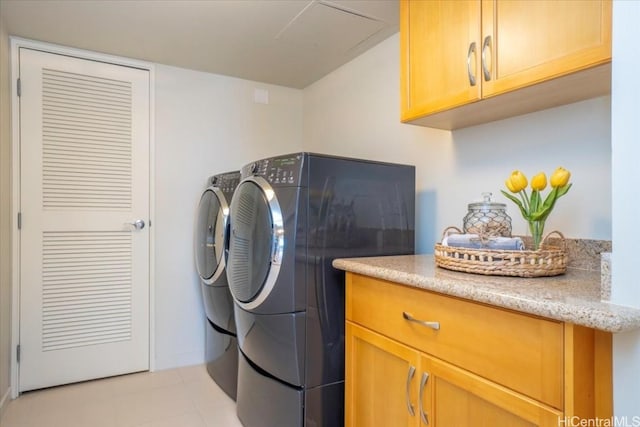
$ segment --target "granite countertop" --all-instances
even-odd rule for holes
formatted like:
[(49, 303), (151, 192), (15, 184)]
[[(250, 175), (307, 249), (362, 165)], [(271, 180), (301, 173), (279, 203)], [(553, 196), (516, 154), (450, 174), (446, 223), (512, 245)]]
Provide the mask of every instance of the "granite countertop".
[(407, 255), (378, 257), (337, 259), (332, 262), (335, 268), (444, 294), (557, 320), (576, 324), (610, 332), (621, 332), (640, 328), (640, 309), (617, 305), (600, 299), (600, 272), (569, 268), (566, 274), (554, 277), (528, 278), (478, 275), (452, 271), (436, 267), (433, 255)]

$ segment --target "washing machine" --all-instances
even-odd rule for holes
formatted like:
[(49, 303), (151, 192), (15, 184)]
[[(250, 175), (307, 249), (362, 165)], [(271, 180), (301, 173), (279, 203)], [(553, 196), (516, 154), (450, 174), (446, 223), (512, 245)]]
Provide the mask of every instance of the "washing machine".
[(415, 167), (308, 153), (296, 153), (256, 161), (242, 168), (241, 179), (231, 202), (227, 268), (229, 286), (234, 302), (239, 350), (237, 415), (246, 427), (342, 426), (344, 421), (344, 272), (334, 269), (331, 264), (335, 258), (348, 257), (414, 254)]
[(207, 188), (203, 191), (197, 210), (195, 237), (195, 258), (196, 268), (200, 278), (204, 307), (206, 315), (205, 334), (205, 357), (207, 370), (212, 378), (231, 398), (236, 399), (238, 354), (233, 300), (229, 290), (225, 269), (226, 265), (225, 243), (228, 238), (229, 207), (234, 191), (240, 180), (240, 172), (236, 171), (215, 175), (209, 178)]

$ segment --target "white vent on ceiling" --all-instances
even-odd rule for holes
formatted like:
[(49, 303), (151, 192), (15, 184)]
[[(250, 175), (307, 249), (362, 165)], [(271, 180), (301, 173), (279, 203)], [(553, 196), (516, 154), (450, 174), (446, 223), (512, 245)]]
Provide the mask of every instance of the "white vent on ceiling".
[[(383, 21), (369, 14), (363, 13), (336, 2), (322, 1), (312, 1), (302, 10), (276, 35), (276, 39), (298, 46), (306, 46), (311, 49), (324, 50), (334, 50), (336, 46), (342, 46), (341, 52), (346, 52), (354, 48), (388, 25)], [(334, 31), (337, 27), (341, 31)]]

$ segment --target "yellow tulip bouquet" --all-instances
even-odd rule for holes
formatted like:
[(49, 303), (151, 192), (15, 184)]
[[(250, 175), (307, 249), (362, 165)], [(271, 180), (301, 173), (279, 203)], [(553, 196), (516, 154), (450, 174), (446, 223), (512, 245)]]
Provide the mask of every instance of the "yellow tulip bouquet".
[(527, 192), (528, 182), (526, 176), (521, 172), (517, 170), (512, 172), (510, 176), (505, 182), (506, 187), (512, 194), (510, 194), (503, 190), (500, 191), (518, 206), (524, 219), (528, 222), (529, 227), (533, 240), (534, 251), (539, 249), (544, 231), (545, 222), (554, 207), (557, 200), (568, 192), (572, 185), (569, 181), (571, 175), (569, 171), (559, 166), (550, 177), (550, 184), (552, 189), (543, 201), (541, 193), (547, 186), (547, 177), (542, 171), (531, 179), (531, 196)]

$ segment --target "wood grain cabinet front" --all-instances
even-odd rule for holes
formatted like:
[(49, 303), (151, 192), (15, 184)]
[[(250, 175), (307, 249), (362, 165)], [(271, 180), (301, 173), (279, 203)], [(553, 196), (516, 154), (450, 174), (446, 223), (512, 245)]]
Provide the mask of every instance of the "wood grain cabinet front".
[(351, 322), (347, 322), (347, 365), (348, 379), (346, 383), (346, 425), (362, 427), (381, 426), (501, 426), (517, 427), (534, 426), (557, 427), (562, 412), (445, 362), (425, 354)]
[(508, 426), (556, 426), (563, 417), (603, 418), (611, 415), (611, 349), (610, 334), (401, 285), (347, 272), (346, 307), (346, 365), (345, 398), (347, 426)]
[[(513, 0), (400, 0), (401, 67), (401, 119), (406, 122), (451, 129), (493, 120), (579, 100), (605, 93), (610, 90), (610, 67), (602, 67), (580, 75), (575, 73), (609, 63), (611, 59), (611, 0), (567, 0), (545, 1)], [(492, 102), (479, 102), (506, 93), (513, 93)], [(539, 85), (569, 75), (574, 77), (546, 85)], [(531, 90), (517, 92), (525, 87)]]

